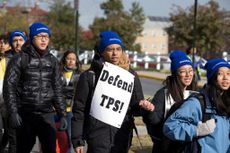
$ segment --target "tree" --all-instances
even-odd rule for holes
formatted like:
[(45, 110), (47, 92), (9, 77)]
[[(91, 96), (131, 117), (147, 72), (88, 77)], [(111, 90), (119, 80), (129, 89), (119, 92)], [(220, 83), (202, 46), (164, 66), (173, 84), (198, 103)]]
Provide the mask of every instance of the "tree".
[(57, 0), (51, 7), (51, 9), (49, 15), (49, 25), (51, 26), (52, 30), (52, 42), (54, 47), (60, 50), (73, 49), (74, 49), (74, 44), (75, 38), (74, 31), (75, 33), (74, 20), (74, 11), (73, 7), (71, 7), (70, 3), (65, 3), (65, 1), (61, 0)]
[[(25, 14), (22, 13), (23, 8), (19, 6), (15, 6), (14, 11), (13, 13), (8, 11), (6, 8), (2, 8), (0, 11), (0, 24), (1, 30), (0, 28), (0, 33), (8, 33), (16, 29), (18, 29), (26, 32), (28, 28), (27, 18)], [(19, 20), (14, 20), (16, 19), (21, 19)]]
[(91, 41), (94, 41), (94, 45), (99, 38), (99, 33), (102, 31), (109, 30), (116, 31), (121, 37), (126, 47), (126, 49), (131, 50), (138, 48), (136, 44), (134, 44), (135, 41), (137, 36), (140, 35), (143, 29), (143, 25), (145, 20), (145, 16), (143, 12), (143, 10), (138, 3), (134, 2), (132, 5), (132, 7), (129, 11), (125, 11), (123, 7), (122, 2), (121, 0), (110, 0), (101, 4), (101, 9), (104, 10), (105, 17), (99, 18), (95, 18), (93, 23), (90, 27), (90, 28), (94, 35)]
[[(225, 38), (230, 29), (228, 26), (227, 28), (226, 14), (224, 10), (220, 10), (217, 2), (211, 1), (203, 6), (198, 6), (197, 12), (196, 29), (196, 47), (198, 51), (198, 54), (206, 58), (221, 56), (222, 52), (226, 47), (226, 42)], [(172, 26), (166, 29), (170, 37), (169, 42), (170, 49), (184, 49), (193, 44), (193, 28), (194, 6), (190, 7), (187, 11), (183, 9), (178, 6), (175, 6), (176, 10), (170, 14), (170, 18), (172, 22)], [(229, 26), (229, 20), (228, 23)]]

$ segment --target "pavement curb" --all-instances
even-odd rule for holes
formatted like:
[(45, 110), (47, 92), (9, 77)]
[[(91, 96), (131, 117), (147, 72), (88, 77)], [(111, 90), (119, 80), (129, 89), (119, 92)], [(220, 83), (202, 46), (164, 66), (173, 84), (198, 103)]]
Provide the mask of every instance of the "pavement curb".
[(146, 75), (139, 73), (138, 72), (138, 76), (144, 78), (156, 80), (162, 81), (166, 79), (165, 78), (157, 77)]

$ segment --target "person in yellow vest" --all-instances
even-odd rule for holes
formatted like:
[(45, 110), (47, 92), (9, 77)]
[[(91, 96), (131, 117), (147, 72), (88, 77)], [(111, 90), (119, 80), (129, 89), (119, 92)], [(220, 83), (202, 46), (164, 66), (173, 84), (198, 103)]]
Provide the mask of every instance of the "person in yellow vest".
[[(67, 116), (68, 127), (67, 128), (68, 138), (67, 142), (69, 142), (69, 144), (67, 150), (68, 150), (67, 153), (71, 153), (74, 152), (73, 148), (70, 142), (71, 142), (71, 121), (72, 115), (73, 117), (72, 110), (74, 94), (76, 87), (81, 71), (81, 65), (78, 59), (78, 57), (75, 51), (73, 50), (67, 50), (64, 54), (61, 60), (61, 68), (63, 75), (63, 91), (65, 100)], [(61, 142), (56, 145), (60, 148), (60, 153), (67, 152), (63, 150), (65, 150), (66, 142), (63, 142), (63, 138), (64, 140), (66, 136), (64, 134), (65, 131), (57, 131), (57, 140), (59, 139), (60, 141)], [(56, 118), (56, 122), (57, 121), (60, 119)]]

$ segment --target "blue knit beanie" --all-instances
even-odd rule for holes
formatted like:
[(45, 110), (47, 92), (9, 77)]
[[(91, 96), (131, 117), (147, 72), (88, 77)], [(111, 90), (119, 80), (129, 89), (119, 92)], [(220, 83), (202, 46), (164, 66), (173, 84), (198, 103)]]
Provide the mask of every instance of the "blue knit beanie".
[(49, 27), (44, 24), (40, 22), (35, 22), (29, 27), (30, 31), (30, 35), (29, 33), (30, 40), (33, 40), (33, 37), (37, 35), (38, 34), (43, 32), (48, 34), (49, 36), (50, 37), (51, 37), (51, 33)]
[(184, 65), (189, 65), (193, 66), (193, 64), (191, 60), (187, 57), (186, 53), (180, 50), (175, 50), (170, 54), (171, 66), (171, 72), (174, 73), (178, 70), (177, 69)]
[(25, 42), (27, 39), (27, 38), (24, 32), (23, 32), (19, 30), (14, 30), (16, 31), (11, 32), (9, 38), (9, 43), (12, 47), (13, 39), (15, 36), (21, 36), (24, 40)]
[(100, 33), (100, 38), (99, 51), (100, 53), (104, 52), (106, 47), (112, 44), (117, 44), (121, 46), (123, 49), (124, 47), (124, 45), (118, 34), (115, 32), (109, 31), (105, 31)]
[(205, 66), (206, 71), (207, 69), (206, 77), (207, 75), (207, 80), (210, 80), (213, 76), (216, 72), (217, 74), (218, 69), (221, 67), (226, 67), (230, 68), (230, 64), (228, 62), (221, 58), (214, 58), (216, 59), (212, 59), (208, 60)]

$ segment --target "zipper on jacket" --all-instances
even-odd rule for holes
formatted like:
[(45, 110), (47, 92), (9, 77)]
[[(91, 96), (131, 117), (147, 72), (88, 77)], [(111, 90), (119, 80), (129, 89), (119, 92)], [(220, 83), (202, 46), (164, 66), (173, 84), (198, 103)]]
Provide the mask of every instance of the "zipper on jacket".
[(42, 98), (41, 100), (42, 96), (41, 98), (42, 86), (42, 65), (41, 58), (39, 58), (39, 75), (40, 73), (39, 82), (39, 100), (38, 98), (39, 101), (37, 102), (41, 103)]

